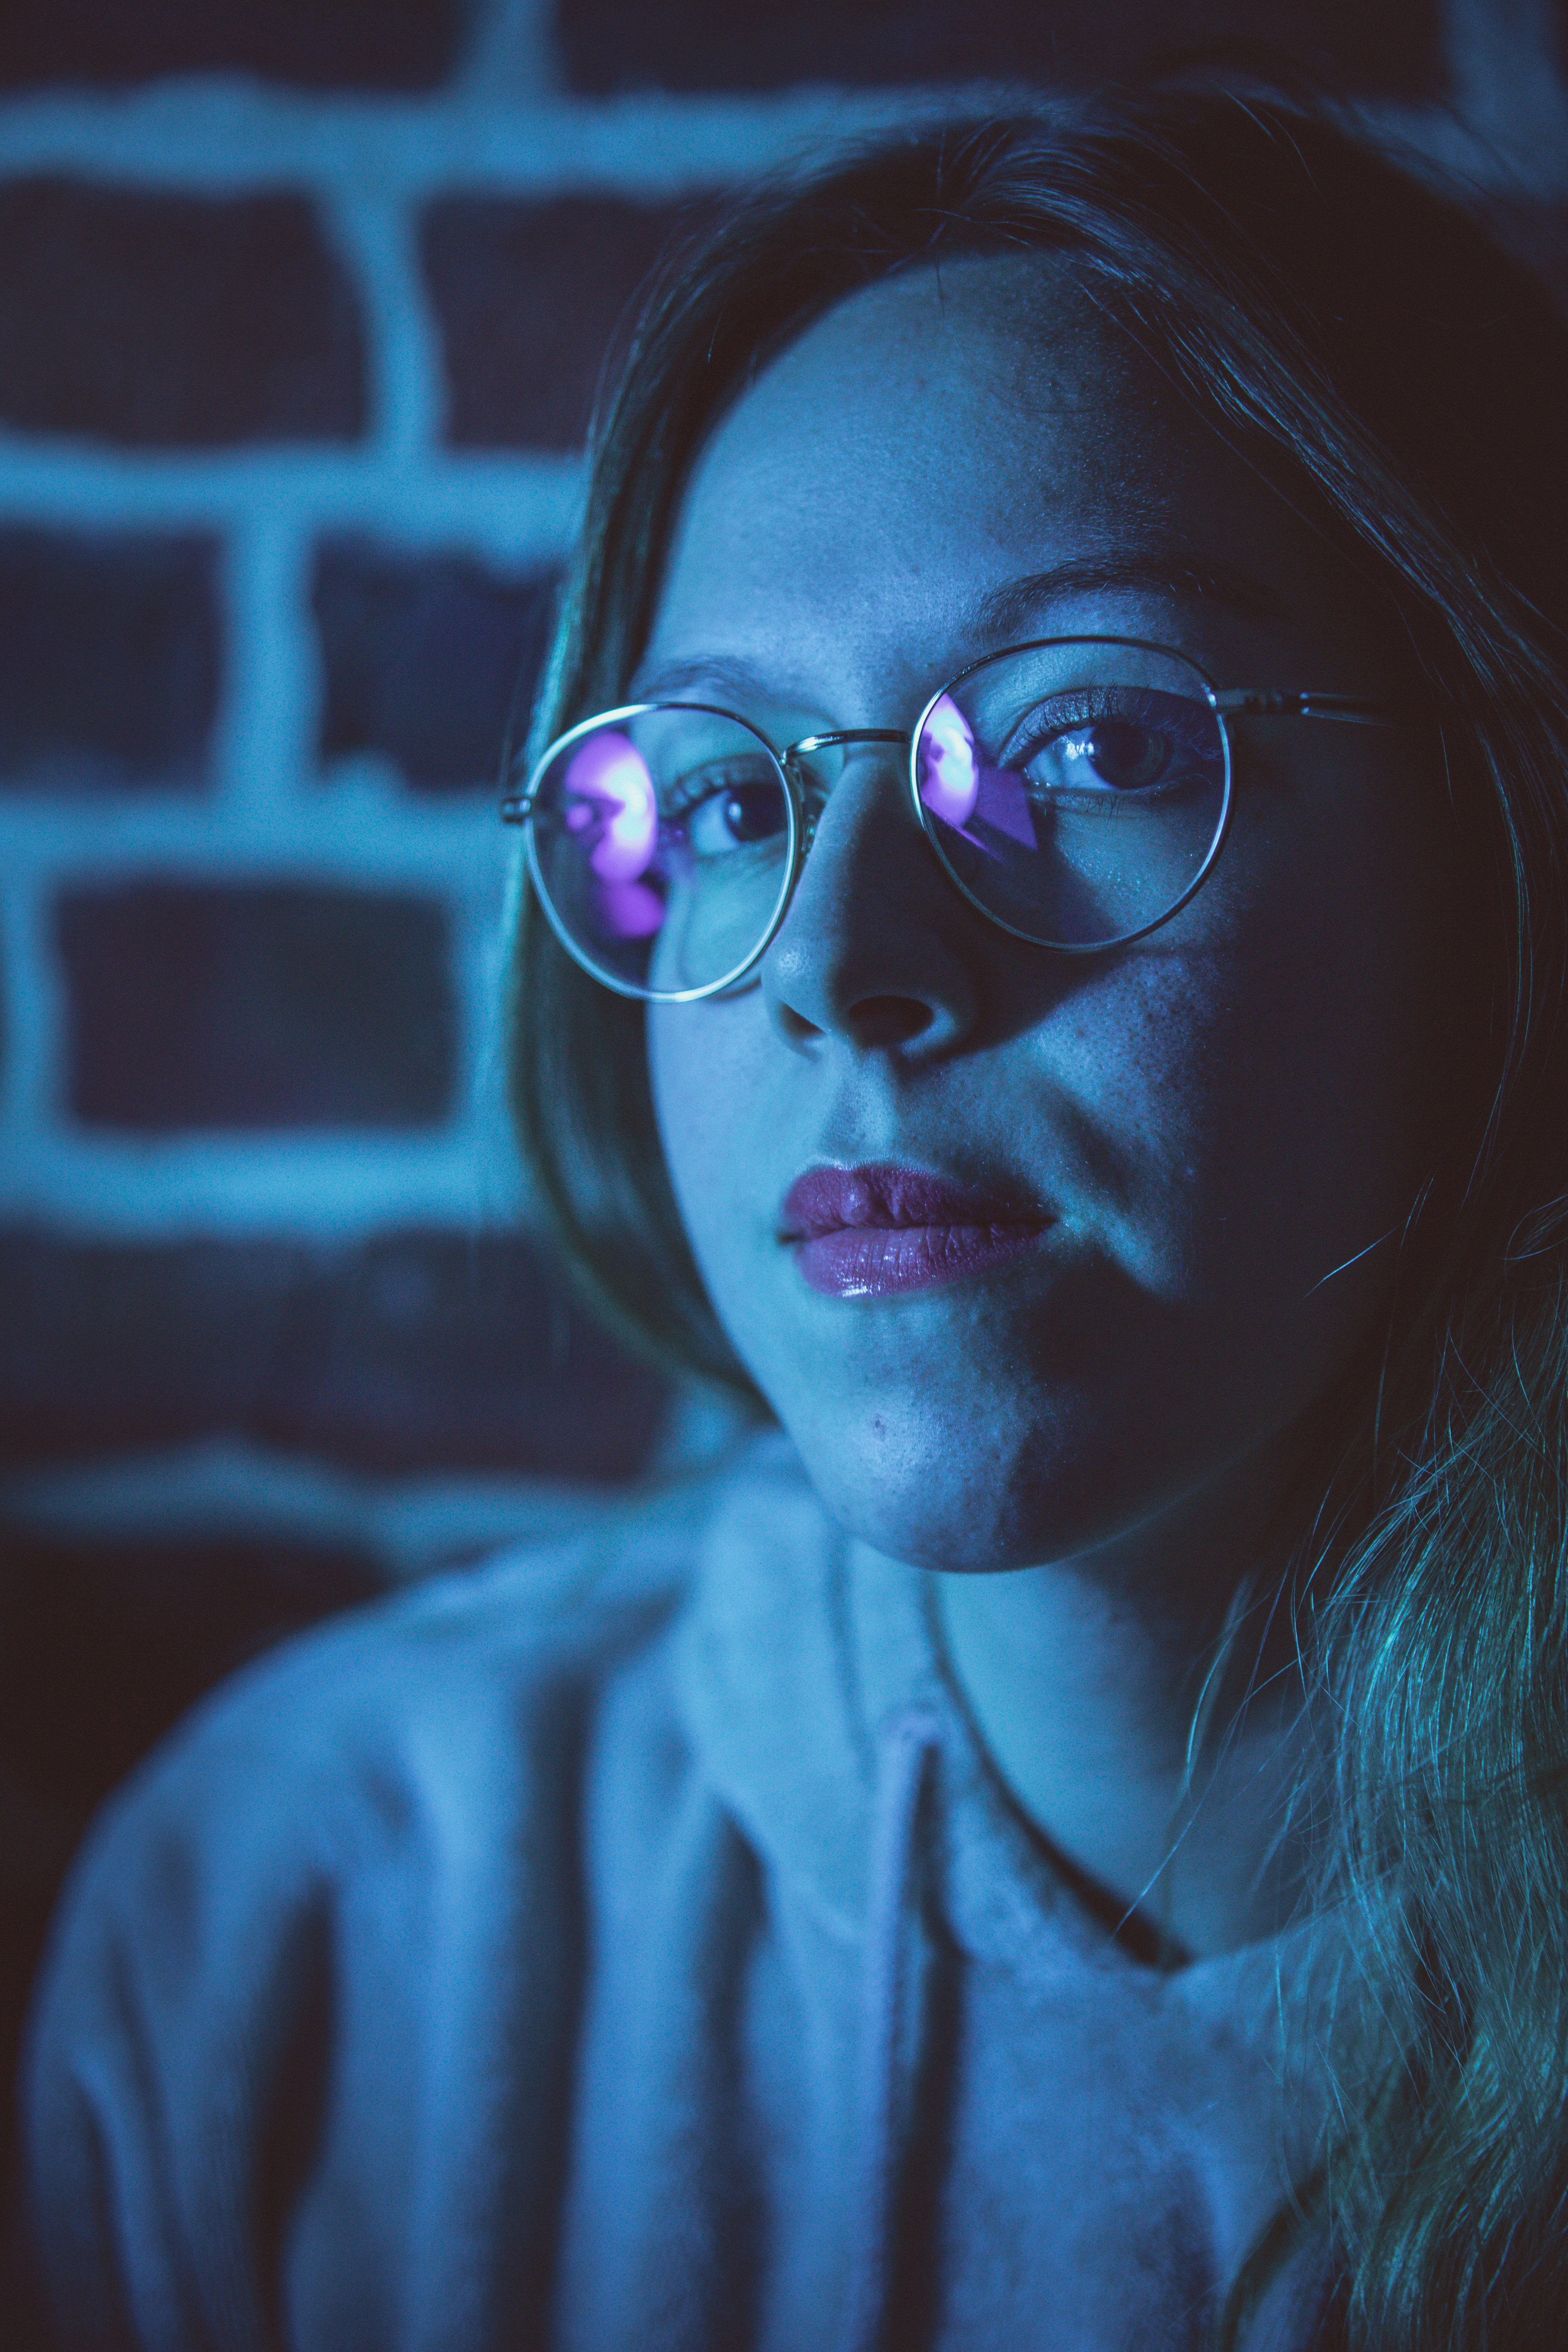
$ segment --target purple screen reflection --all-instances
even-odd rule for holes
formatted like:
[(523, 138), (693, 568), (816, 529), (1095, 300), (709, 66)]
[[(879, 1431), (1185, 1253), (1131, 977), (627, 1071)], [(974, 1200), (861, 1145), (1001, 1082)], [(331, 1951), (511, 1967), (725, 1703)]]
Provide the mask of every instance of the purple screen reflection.
[(973, 733), (957, 704), (944, 692), (930, 710), (921, 731), (920, 766), (921, 800), (933, 814), (956, 829), (962, 829), (973, 814), (978, 795), (979, 775)]
[[(973, 731), (962, 710), (948, 694), (941, 696), (924, 722), (920, 742), (921, 799), (935, 817), (963, 835), (977, 848), (994, 857), (1001, 852), (984, 837), (987, 832), (1002, 834), (1034, 851), (1038, 846), (1028, 796), (1021, 778), (1013, 769), (990, 767), (978, 751)], [(978, 830), (968, 830), (978, 817)]]
[(662, 899), (642, 878), (655, 857), (658, 835), (657, 796), (648, 767), (629, 736), (610, 728), (585, 738), (572, 755), (565, 779), (564, 826), (584, 839), (600, 919), (614, 936), (626, 940), (645, 938), (658, 930), (665, 916)]

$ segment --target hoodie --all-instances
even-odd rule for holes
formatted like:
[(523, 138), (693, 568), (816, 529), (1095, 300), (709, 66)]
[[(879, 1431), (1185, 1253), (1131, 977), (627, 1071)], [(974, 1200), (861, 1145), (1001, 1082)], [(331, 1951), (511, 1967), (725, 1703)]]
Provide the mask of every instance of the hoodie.
[[(1323, 1955), (1307, 1930), (1173, 1969), (1110, 1931), (1011, 1801), (978, 1745), (934, 1638), (927, 1574), (879, 1556), (831, 1525), (784, 1439), (766, 1437), (721, 1475), (604, 1515), (563, 1547), (454, 1575), (340, 1622), (247, 1670), (195, 1711), (101, 1816), (60, 1909), (34, 2017), (25, 2082), (32, 2227), (61, 2342), (73, 2352), (1198, 2352), (1246, 2252), (1305, 2175), (1325, 2110)], [(1309, 2352), (1327, 2308), (1324, 2249), (1307, 2228), (1241, 2334), (1245, 2352)]]

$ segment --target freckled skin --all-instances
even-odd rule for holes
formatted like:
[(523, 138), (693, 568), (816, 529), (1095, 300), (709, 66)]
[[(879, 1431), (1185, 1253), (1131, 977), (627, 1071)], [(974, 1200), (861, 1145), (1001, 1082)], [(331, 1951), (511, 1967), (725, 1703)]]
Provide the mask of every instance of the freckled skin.
[[(880, 1549), (932, 1568), (982, 1570), (1097, 1557), (1131, 1577), (1235, 1578), (1205, 1536), (1234, 1504), (1257, 1522), (1290, 1466), (1292, 1428), (1373, 1328), (1387, 1299), (1392, 1246), (1334, 1273), (1404, 1220), (1436, 1150), (1444, 1100), (1444, 946), (1457, 892), (1442, 784), (1423, 736), (1313, 722), (1250, 720), (1236, 725), (1237, 820), (1215, 872), (1186, 909), (1143, 942), (1090, 960), (1052, 956), (990, 927), (947, 882), (911, 820), (898, 752), (858, 758), (829, 799), (795, 899), (754, 985), (722, 1000), (649, 1009), (648, 1037), (659, 1125), (680, 1206), (716, 1308), (835, 1513)], [(851, 298), (773, 362), (716, 430), (688, 488), (647, 664), (699, 656), (748, 661), (769, 689), (744, 710), (779, 743), (824, 728), (908, 726), (934, 688), (984, 651), (968, 615), (976, 597), (1019, 575), (1174, 538), (1259, 578), (1279, 601), (1273, 618), (1148, 589), (1080, 594), (1017, 633), (1145, 636), (1185, 650), (1220, 684), (1391, 696), (1412, 689), (1396, 629), (1323, 540), (1217, 438), (1047, 260), (1023, 257), (918, 271)], [(889, 1159), (1039, 1199), (1058, 1220), (1039, 1251), (949, 1286), (879, 1300), (811, 1292), (777, 1237), (782, 1196), (805, 1168)]]

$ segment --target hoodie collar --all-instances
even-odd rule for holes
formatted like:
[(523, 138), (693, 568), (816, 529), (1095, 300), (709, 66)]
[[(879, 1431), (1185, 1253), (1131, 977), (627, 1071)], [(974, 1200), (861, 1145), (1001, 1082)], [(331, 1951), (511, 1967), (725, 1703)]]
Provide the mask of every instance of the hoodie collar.
[(846, 1940), (860, 1937), (868, 1902), (868, 1862), (879, 1737), (895, 1717), (918, 1709), (934, 1721), (937, 1746), (929, 1831), (947, 1924), (962, 1947), (1045, 1987), (1062, 1969), (1113, 1970), (1156, 2000), (1170, 1992), (1205, 2007), (1245, 1995), (1278, 2006), (1287, 1979), (1324, 1963), (1306, 1927), (1167, 1974), (1134, 1959), (1086, 1908), (1015, 1806), (979, 1743), (945, 1665), (931, 1607), (931, 1573), (891, 1559), (844, 1534), (826, 1515), (786, 1436), (772, 1431), (750, 1444), (721, 1486), (703, 1538), (680, 1641), (679, 1673), (683, 1712), (706, 1770), (766, 1862)]

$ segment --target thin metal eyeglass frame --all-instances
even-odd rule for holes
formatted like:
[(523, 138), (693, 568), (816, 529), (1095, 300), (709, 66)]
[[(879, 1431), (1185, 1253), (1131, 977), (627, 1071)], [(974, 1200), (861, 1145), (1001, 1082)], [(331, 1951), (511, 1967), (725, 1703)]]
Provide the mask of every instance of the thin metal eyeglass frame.
[[(636, 703), (593, 714), (554, 738), (534, 763), (523, 791), (504, 795), (499, 812), (503, 822), (524, 825), (529, 870), (539, 901), (561, 946), (589, 976), (616, 993), (638, 1002), (682, 1003), (700, 1001), (734, 987), (762, 961), (784, 924), (813, 840), (819, 813), (808, 808), (800, 756), (847, 744), (897, 744), (907, 747), (909, 785), (916, 821), (947, 879), (990, 924), (1046, 953), (1077, 956), (1103, 954), (1148, 936), (1179, 913), (1208, 878), (1228, 836), (1233, 805), (1231, 742), (1226, 718), (1304, 718), (1376, 726), (1399, 726), (1405, 716), (1397, 705), (1315, 690), (1218, 689), (1192, 656), (1154, 641), (1101, 635), (1022, 641), (982, 656), (937, 688), (921, 709), (911, 730), (847, 730), (814, 733), (779, 749), (751, 721), (719, 706), (676, 701)], [(1113, 939), (1082, 945), (1038, 940), (999, 916), (976, 897), (948, 862), (920, 791), (919, 753), (925, 727), (938, 702), (979, 671), (1013, 656), (1076, 645), (1120, 647), (1158, 655), (1187, 668), (1198, 681), (1216, 718), (1225, 761), (1224, 800), (1215, 836), (1203, 864), (1180, 897), (1155, 919)], [(764, 936), (742, 964), (718, 980), (685, 991), (658, 992), (617, 980), (589, 962), (557, 915), (541, 873), (531, 824), (543, 776), (570, 744), (598, 729), (663, 709), (685, 709), (728, 719), (755, 738), (779, 768), (790, 818), (786, 881)]]

